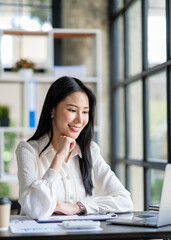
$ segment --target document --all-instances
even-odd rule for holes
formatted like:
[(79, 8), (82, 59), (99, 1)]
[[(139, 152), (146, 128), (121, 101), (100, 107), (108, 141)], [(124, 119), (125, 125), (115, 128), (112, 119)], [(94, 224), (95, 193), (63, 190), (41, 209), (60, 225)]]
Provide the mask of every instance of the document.
[(57, 232), (61, 231), (61, 230), (60, 226), (56, 223), (52, 223), (40, 224), (38, 223), (34, 220), (11, 220), (9, 226), (12, 233), (27, 233), (46, 232)]
[(116, 214), (112, 213), (108, 214), (96, 214), (80, 215), (53, 215), (46, 219), (36, 220), (38, 223), (55, 223), (64, 221), (75, 220), (95, 220), (100, 221), (107, 220), (119, 217)]
[(69, 229), (63, 228), (62, 224), (60, 223), (39, 223), (34, 220), (18, 219), (20, 220), (15, 219), (17, 220), (10, 220), (10, 224), (9, 227), (11, 232), (14, 233), (23, 233), (27, 234), (28, 233), (41, 233), (54, 232), (58, 233), (69, 232), (77, 232), (102, 231), (102, 227), (98, 226), (94, 228), (89, 228), (79, 229), (81, 228)]

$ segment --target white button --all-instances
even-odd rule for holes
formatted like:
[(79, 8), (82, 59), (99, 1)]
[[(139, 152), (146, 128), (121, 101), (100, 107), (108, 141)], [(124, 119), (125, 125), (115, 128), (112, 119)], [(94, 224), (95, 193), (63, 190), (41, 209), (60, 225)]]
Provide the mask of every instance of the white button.
[(68, 176), (70, 175), (66, 176), (67, 180), (70, 180), (70, 176)]

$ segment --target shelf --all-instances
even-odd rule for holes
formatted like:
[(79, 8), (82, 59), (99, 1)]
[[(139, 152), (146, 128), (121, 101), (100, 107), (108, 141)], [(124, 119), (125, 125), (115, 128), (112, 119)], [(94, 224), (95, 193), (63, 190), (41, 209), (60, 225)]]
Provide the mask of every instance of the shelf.
[(26, 132), (35, 131), (35, 128), (23, 127), (0, 127), (0, 133), (3, 132), (1, 133), (8, 132)]
[[(22, 83), (30, 81), (28, 79), (24, 79), (20, 77), (18, 73), (10, 72), (12, 73), (2, 73), (2, 75), (0, 77), (0, 82), (7, 83)], [(52, 82), (54, 81), (54, 77), (51, 75), (43, 73), (35, 73), (33, 79), (29, 79), (32, 80), (33, 80), (37, 82)]]
[[(79, 43), (82, 42), (89, 43), (84, 45), (89, 56), (85, 55), (86, 60), (82, 62), (76, 61), (76, 63), (69, 62), (68, 64), (72, 64), (76, 65), (81, 64), (86, 65), (87, 69), (90, 68), (88, 72), (89, 76), (78, 71), (74, 71), (73, 77), (75, 77), (81, 80), (91, 88), (94, 90), (97, 98), (96, 118), (95, 135), (95, 140), (100, 146), (101, 140), (100, 134), (101, 128), (100, 129), (102, 117), (100, 111), (101, 97), (101, 31), (98, 29), (71, 29), (60, 28), (56, 29), (52, 29), (51, 31), (47, 32), (40, 31), (36, 32), (32, 31), (25, 31), (18, 29), (12, 29), (0, 30), (0, 45), (4, 35), (11, 35), (14, 44), (18, 44), (18, 39), (20, 40), (27, 39), (31, 39), (31, 36), (33, 36), (33, 43), (34, 45), (34, 39), (42, 36), (42, 37), (46, 39), (47, 48), (46, 53), (47, 58), (45, 62), (43, 62), (43, 67), (46, 71), (43, 73), (35, 73), (31, 79), (23, 79), (19, 73), (13, 72), (4, 72), (1, 59), (2, 51), (0, 57), (0, 83), (3, 88), (1, 89), (8, 89), (8, 84), (12, 84), (14, 88), (16, 87), (19, 92), (19, 97), (22, 97), (20, 107), (21, 107), (20, 111), (23, 115), (18, 123), (23, 123), (23, 125), (28, 126), (28, 109), (30, 102), (30, 95), (26, 88), (30, 86), (26, 84), (33, 81), (38, 84), (36, 90), (36, 94), (40, 94), (41, 86), (44, 92), (46, 85), (43, 86), (41, 84), (51, 84), (57, 79), (64, 75), (70, 76), (72, 74), (64, 74), (59, 72), (55, 72), (54, 55), (58, 53), (56, 53), (54, 43), (54, 39), (64, 39), (69, 38), (72, 44), (72, 38), (82, 38), (78, 40), (79, 45), (82, 49), (83, 45)], [(26, 135), (31, 135), (35, 132), (36, 128), (24, 127), (0, 127), (0, 182), (2, 181), (6, 182), (17, 181), (17, 175), (11, 173), (15, 172), (8, 173), (4, 172), (4, 167), (3, 154), (4, 150), (5, 142), (8, 138), (7, 133), (16, 133), (17, 139), (16, 146), (19, 140), (23, 140), (28, 136)], [(21, 89), (13, 85), (14, 84), (21, 84)], [(18, 45), (17, 46), (14, 51), (18, 51)], [(19, 47), (19, 49), (22, 49), (22, 43)], [(68, 51), (65, 52), (66, 56), (68, 55)], [(81, 39), (83, 38), (87, 38), (85, 41)], [(75, 73), (80, 73), (81, 77)], [(77, 44), (77, 41), (74, 40), (75, 44)], [(20, 57), (23, 55), (19, 52)], [(30, 45), (32, 50), (33, 45)], [(26, 111), (22, 112), (24, 108)], [(16, 159), (13, 160), (16, 162)]]
[(2, 34), (11, 35), (17, 35), (21, 36), (22, 35), (39, 36), (47, 36), (50, 34), (48, 33), (53, 33), (55, 37), (59, 38), (72, 37), (81, 37), (92, 36), (98, 33), (100, 33), (100, 30), (98, 29), (70, 29), (62, 28), (55, 29), (55, 28), (50, 31), (30, 31), (15, 29), (1, 30)]
[[(14, 72), (10, 73), (3, 73), (0, 77), (0, 82), (3, 83), (21, 83), (28, 82), (28, 79), (22, 79), (19, 75), (18, 73), (13, 73)], [(39, 83), (51, 83), (57, 79), (59, 77), (56, 77), (53, 75), (48, 74), (44, 73), (35, 73), (33, 79), (29, 79)], [(79, 76), (77, 77), (85, 83), (96, 83), (100, 81), (100, 78), (96, 77), (79, 77)]]
[(54, 32), (53, 34), (54, 38), (60, 39), (65, 38), (80, 37), (90, 37), (94, 36), (94, 33), (68, 33), (66, 32), (62, 33)]
[(94, 36), (98, 33), (100, 33), (100, 30), (96, 29), (68, 29), (62, 28), (64, 29), (53, 29), (52, 31), (54, 38), (63, 38), (80, 37), (90, 37)]
[(3, 31), (2, 29), (3, 34), (8, 35), (15, 35), (20, 36), (24, 35), (33, 36), (46, 36), (50, 33), (49, 32), (45, 32), (41, 31), (40, 32), (30, 31), (16, 30), (5, 30)]

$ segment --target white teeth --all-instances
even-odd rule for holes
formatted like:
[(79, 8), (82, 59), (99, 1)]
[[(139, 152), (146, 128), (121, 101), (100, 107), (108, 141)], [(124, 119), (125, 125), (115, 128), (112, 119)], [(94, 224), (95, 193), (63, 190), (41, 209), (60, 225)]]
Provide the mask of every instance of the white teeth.
[(80, 128), (71, 126), (69, 126), (73, 129), (78, 130)]

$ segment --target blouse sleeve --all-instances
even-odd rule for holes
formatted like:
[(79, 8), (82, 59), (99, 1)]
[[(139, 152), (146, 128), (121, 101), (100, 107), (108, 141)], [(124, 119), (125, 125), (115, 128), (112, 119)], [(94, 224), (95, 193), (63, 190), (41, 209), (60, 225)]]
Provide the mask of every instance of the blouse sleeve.
[(132, 211), (133, 209), (133, 204), (131, 199), (130, 194), (124, 187), (106, 162), (105, 162), (100, 153), (100, 150), (98, 146), (94, 141), (91, 146), (91, 152), (93, 160), (93, 165), (94, 185), (95, 197), (93, 198), (89, 201), (82, 201), (85, 206), (86, 206), (88, 213), (93, 212), (105, 212), (109, 211), (118, 212), (125, 212)]
[(57, 186), (60, 181), (57, 180), (61, 178), (60, 173), (54, 170), (49, 168), (45, 173), (39, 180), (38, 175), (38, 171), (39, 171), (37, 163), (38, 154), (34, 148), (27, 142), (21, 142), (18, 146), (16, 150), (16, 154), (18, 167), (19, 193), (19, 202), (21, 205), (23, 210), (30, 216), (34, 219), (39, 219), (48, 217), (53, 213), (56, 206), (56, 192)]

